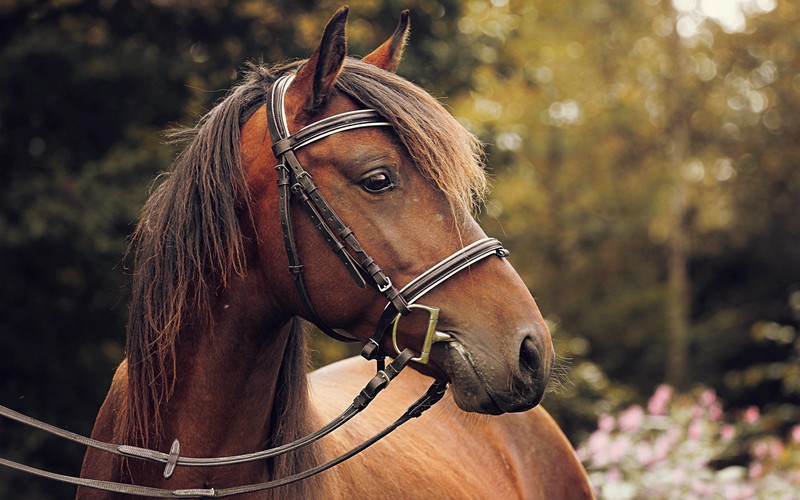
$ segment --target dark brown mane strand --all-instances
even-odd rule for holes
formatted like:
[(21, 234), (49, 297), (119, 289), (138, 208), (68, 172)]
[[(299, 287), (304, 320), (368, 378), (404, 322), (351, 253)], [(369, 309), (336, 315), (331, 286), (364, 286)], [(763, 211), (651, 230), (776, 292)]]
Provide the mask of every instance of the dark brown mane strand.
[(272, 76), (266, 68), (252, 66), (242, 84), (232, 89), (228, 96), (201, 119), (195, 128), (171, 131), (168, 136), (173, 142), (186, 145), (169, 172), (155, 190), (144, 207), (130, 245), (134, 258), (132, 296), (127, 330), (126, 351), (128, 362), (129, 401), (122, 431), (123, 443), (148, 445), (148, 429), (160, 430), (159, 406), (170, 396), (175, 377), (175, 341), (181, 329), (189, 323), (195, 328), (207, 326), (211, 318), (211, 302), (216, 290), (224, 286), (232, 275), (245, 273), (244, 251), (239, 219), (249, 205), (249, 196), (240, 159), (240, 121), (243, 115), (264, 103), (264, 88), (269, 85)]

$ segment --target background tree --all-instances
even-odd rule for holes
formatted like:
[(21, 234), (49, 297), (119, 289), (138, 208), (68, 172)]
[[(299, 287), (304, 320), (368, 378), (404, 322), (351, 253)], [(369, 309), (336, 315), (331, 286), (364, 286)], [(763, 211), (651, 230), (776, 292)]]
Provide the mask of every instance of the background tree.
[[(454, 110), (490, 144), (489, 161), (496, 174), (495, 190), (483, 223), (491, 232), (502, 234), (556, 331), (562, 354), (575, 359), (572, 377), (578, 388), (565, 387), (565, 395), (572, 396), (582, 387), (599, 399), (595, 411), (608, 408), (614, 399), (648, 392), (666, 378), (683, 387), (701, 381), (715, 385), (731, 404), (797, 404), (796, 369), (782, 361), (798, 351), (796, 303), (800, 268), (797, 221), (783, 214), (798, 202), (797, 137), (798, 76), (797, 38), (787, 24), (797, 19), (797, 8), (787, 2), (617, 2), (472, 2), (458, 28), (469, 34), (481, 62), (473, 74), (473, 90), (456, 96)], [(568, 413), (574, 417), (592, 408), (574, 401)], [(610, 383), (603, 373), (627, 384), (608, 392)], [(568, 397), (550, 406), (570, 403)]]

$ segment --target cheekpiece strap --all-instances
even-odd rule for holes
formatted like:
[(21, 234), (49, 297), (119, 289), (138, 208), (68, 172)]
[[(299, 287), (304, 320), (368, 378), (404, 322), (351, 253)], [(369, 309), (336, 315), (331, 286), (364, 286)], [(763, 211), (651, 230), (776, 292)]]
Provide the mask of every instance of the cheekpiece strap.
[(389, 122), (372, 109), (350, 111), (325, 118), (304, 127), (294, 134), (290, 133), (284, 107), (285, 94), (295, 75), (283, 75), (272, 85), (267, 112), (268, 129), (273, 143), (272, 150), (279, 162), (278, 184), (279, 188), (281, 226), (293, 280), (299, 296), (312, 321), (325, 333), (338, 340), (355, 341), (336, 332), (324, 323), (314, 309), (303, 280), (303, 271), (293, 233), (289, 203), (289, 198), (293, 196), (299, 201), (331, 249), (339, 258), (355, 283), (362, 288), (368, 283), (381, 293), (399, 310), (408, 313), (403, 299), (389, 278), (363, 249), (351, 228), (346, 225), (323, 196), (311, 176), (301, 165), (295, 154), (298, 149), (337, 133), (368, 127), (392, 126)]

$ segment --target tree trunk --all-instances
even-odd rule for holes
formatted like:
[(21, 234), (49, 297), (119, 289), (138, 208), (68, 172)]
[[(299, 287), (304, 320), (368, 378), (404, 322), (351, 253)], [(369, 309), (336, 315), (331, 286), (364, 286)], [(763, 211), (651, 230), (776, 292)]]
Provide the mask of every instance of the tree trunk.
[(668, 246), (669, 253), (668, 260), (667, 317), (669, 337), (669, 347), (666, 370), (666, 378), (668, 383), (681, 389), (687, 379), (687, 375), (689, 351), (689, 330), (690, 286), (687, 267), (689, 251), (689, 237), (686, 225), (687, 201), (686, 187), (683, 180), (679, 179), (673, 188), (670, 210), (670, 217), (671, 225)]

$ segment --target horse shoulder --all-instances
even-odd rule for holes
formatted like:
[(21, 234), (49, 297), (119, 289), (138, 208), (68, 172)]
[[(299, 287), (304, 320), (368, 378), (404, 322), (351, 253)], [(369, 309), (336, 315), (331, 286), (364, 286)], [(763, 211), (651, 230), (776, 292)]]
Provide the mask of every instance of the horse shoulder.
[(524, 413), (505, 414), (494, 418), (491, 423), (493, 430), (501, 441), (507, 444), (505, 451), (509, 465), (516, 470), (520, 489), (523, 498), (572, 499), (592, 499), (594, 495), (585, 470), (577, 456), (573, 447), (551, 415), (541, 405)]
[[(443, 400), (420, 418), (410, 421), (365, 451), (326, 473), (328, 496), (339, 498), (376, 498), (394, 495), (403, 499), (444, 498), (463, 499), (500, 498), (592, 498), (585, 473), (568, 441), (548, 413), (540, 408), (524, 413), (490, 416), (466, 413), (458, 409), (448, 393)], [(411, 370), (404, 370), (365, 411), (323, 441), (328, 459), (344, 452), (378, 432), (399, 417), (411, 403), (426, 391), (432, 380)], [(311, 373), (312, 404), (321, 425), (339, 414), (375, 373), (373, 365), (352, 357)]]
[[(115, 442), (115, 429), (118, 428), (119, 410), (127, 399), (127, 363), (125, 359), (117, 368), (108, 393), (98, 413), (91, 436), (97, 440), (107, 442)], [(120, 481), (121, 472), (118, 461), (106, 452), (89, 447), (84, 458), (80, 477), (110, 481)], [(76, 496), (77, 500), (94, 500), (119, 498), (119, 495), (99, 490), (84, 488), (79, 488)]]

